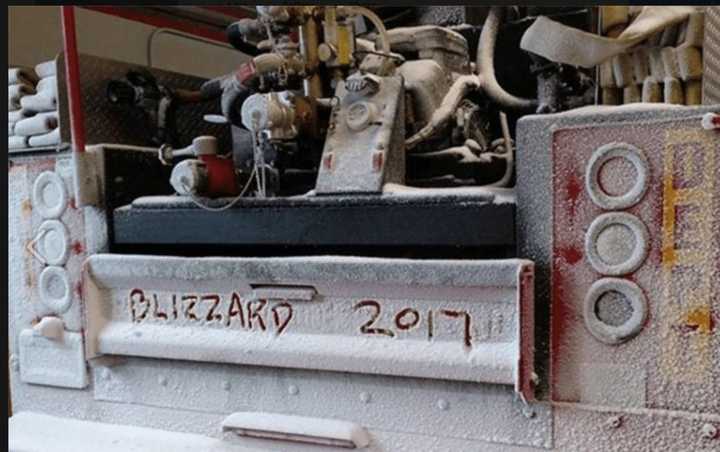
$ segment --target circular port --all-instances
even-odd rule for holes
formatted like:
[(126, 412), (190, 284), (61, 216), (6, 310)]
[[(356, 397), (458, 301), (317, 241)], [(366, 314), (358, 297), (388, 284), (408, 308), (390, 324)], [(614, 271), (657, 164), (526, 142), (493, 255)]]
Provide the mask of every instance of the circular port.
[(63, 268), (55, 266), (49, 266), (44, 269), (40, 275), (39, 282), (39, 286), (40, 296), (42, 303), (56, 314), (61, 314), (67, 311), (70, 307), (72, 302), (71, 291), (68, 275)]
[(59, 218), (65, 210), (67, 205), (67, 194), (64, 183), (61, 178), (57, 173), (51, 171), (47, 171), (40, 174), (36, 179), (33, 187), (32, 200), (33, 206), (42, 217), (48, 219)]
[(633, 206), (641, 200), (648, 188), (649, 168), (647, 160), (643, 152), (636, 147), (626, 143), (611, 143), (598, 148), (591, 157), (586, 170), (586, 188), (591, 199), (598, 206), (606, 210), (614, 210), (623, 209)]
[(647, 256), (649, 248), (649, 234), (644, 224), (636, 216), (623, 212), (613, 212), (600, 215), (592, 222), (585, 236), (585, 249), (588, 260), (595, 270), (604, 275), (621, 275), (633, 272), (643, 263)]
[(587, 329), (594, 337), (605, 344), (614, 345), (620, 344), (634, 337), (641, 331), (647, 317), (647, 302), (644, 294), (638, 285), (625, 279), (611, 278), (605, 278), (595, 282), (590, 288), (586, 296), (584, 306), (584, 318)]
[(69, 253), (69, 234), (67, 229), (60, 221), (54, 220), (47, 220), (40, 226), (39, 231), (38, 251), (44, 258), (46, 263), (50, 265), (62, 265), (67, 261)]

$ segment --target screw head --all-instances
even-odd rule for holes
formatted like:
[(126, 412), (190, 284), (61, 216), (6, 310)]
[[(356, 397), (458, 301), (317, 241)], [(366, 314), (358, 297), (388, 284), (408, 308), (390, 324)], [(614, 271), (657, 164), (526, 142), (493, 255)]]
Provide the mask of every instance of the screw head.
[(297, 395), (299, 392), (299, 390), (297, 386), (295, 385), (290, 385), (288, 388), (288, 394), (293, 395)]
[(166, 377), (161, 375), (161, 376), (158, 377), (158, 383), (162, 386), (167, 386), (168, 381)]
[(439, 410), (445, 411), (449, 409), (449, 403), (447, 400), (440, 398), (437, 402), (437, 406)]
[(362, 403), (369, 403), (371, 400), (371, 394), (367, 392), (361, 392), (359, 397)]
[(617, 415), (611, 417), (607, 419), (606, 424), (607, 428), (615, 429), (619, 428), (622, 424), (623, 420), (621, 416)]

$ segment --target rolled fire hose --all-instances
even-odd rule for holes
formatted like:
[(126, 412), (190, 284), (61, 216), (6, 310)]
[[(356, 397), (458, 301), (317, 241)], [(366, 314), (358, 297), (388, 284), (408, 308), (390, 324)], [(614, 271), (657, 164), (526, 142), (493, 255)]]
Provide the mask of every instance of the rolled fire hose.
[(544, 16), (539, 16), (523, 35), (520, 45), (521, 49), (534, 53), (554, 62), (590, 68), (595, 66), (614, 56), (624, 52), (631, 47), (670, 26), (685, 20), (697, 9), (691, 6), (645, 6), (632, 23), (616, 38), (609, 38), (586, 32), (554, 21)]

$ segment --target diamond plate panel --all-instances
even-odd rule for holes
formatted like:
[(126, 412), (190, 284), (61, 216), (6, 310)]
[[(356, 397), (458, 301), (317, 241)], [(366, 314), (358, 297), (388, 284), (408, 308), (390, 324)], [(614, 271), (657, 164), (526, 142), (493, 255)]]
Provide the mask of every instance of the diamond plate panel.
[[(142, 69), (150, 72), (156, 77), (159, 83), (175, 88), (197, 90), (205, 80), (198, 77), (81, 54), (79, 58), (79, 68), (87, 145), (106, 143), (115, 143), (140, 146), (152, 146), (152, 129), (141, 111), (113, 105), (106, 100), (106, 82), (111, 79), (122, 79), (129, 70)], [(229, 149), (231, 143), (230, 130), (228, 126), (213, 124), (203, 121), (203, 114), (219, 113), (220, 107), (218, 101), (184, 105), (178, 107), (176, 118), (180, 145), (185, 146), (189, 145), (194, 137), (201, 135), (212, 135), (218, 137), (222, 149)], [(57, 58), (59, 119), (62, 142), (71, 142), (71, 136), (64, 54), (60, 53)]]
[(705, 23), (703, 53), (704, 63), (703, 86), (703, 104), (720, 104), (720, 6), (713, 7), (707, 7), (705, 15)]

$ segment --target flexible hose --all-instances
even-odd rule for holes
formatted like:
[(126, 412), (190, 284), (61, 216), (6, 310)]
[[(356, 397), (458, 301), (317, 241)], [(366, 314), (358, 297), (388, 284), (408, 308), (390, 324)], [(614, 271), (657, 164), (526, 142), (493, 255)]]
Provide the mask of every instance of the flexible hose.
[(246, 193), (250, 186), (252, 181), (257, 177), (256, 168), (254, 167), (245, 185), (241, 191), (236, 197), (226, 204), (220, 207), (213, 207), (206, 205), (198, 198), (191, 192), (185, 183), (182, 183), (188, 193), (191, 201), (197, 206), (205, 210), (210, 211), (217, 212), (226, 210), (234, 206)]
[(490, 187), (506, 187), (509, 183), (512, 177), (514, 168), (514, 151), (510, 135), (509, 127), (506, 114), (504, 112), (500, 112), (500, 121), (504, 144), (506, 150), (504, 156), (506, 160), (506, 169), (502, 178), (497, 182), (487, 185)]
[(499, 84), (496, 78), (494, 67), (494, 51), (500, 24), (502, 11), (501, 7), (492, 7), (482, 28), (478, 46), (476, 63), (480, 77), (483, 81), (483, 88), (485, 93), (494, 101), (503, 107), (510, 109), (529, 110), (536, 108), (537, 101), (530, 99), (521, 98), (513, 95), (504, 90)]
[(455, 112), (462, 101), (469, 92), (479, 89), (482, 85), (481, 78), (476, 75), (465, 75), (457, 78), (446, 94), (441, 104), (433, 114), (429, 122), (419, 131), (411, 137), (407, 139), (405, 143), (406, 151), (411, 150), (419, 144), (435, 135), (447, 122)]
[(381, 18), (371, 10), (367, 8), (353, 5), (354, 6), (343, 6), (342, 8), (347, 12), (351, 14), (353, 13), (361, 15), (367, 18), (375, 27), (378, 32), (381, 39), (381, 51), (388, 56), (390, 53), (390, 46), (386, 28)]

